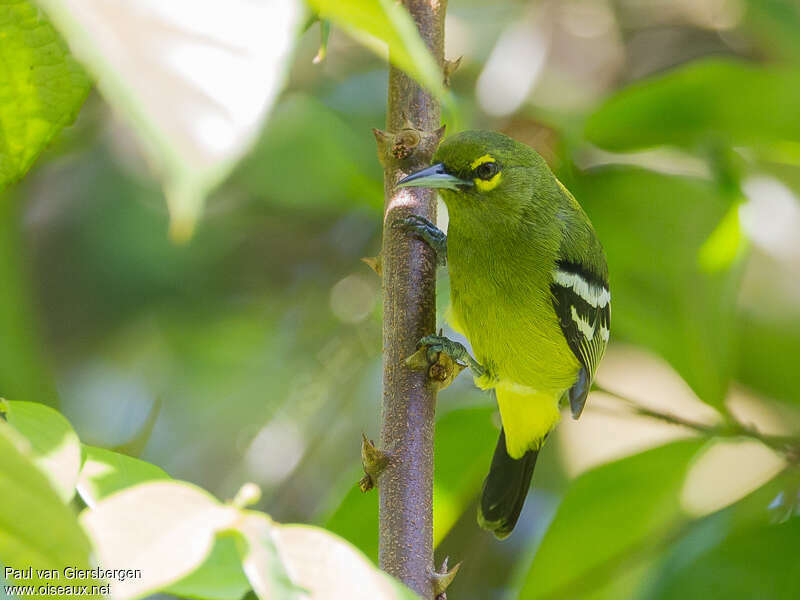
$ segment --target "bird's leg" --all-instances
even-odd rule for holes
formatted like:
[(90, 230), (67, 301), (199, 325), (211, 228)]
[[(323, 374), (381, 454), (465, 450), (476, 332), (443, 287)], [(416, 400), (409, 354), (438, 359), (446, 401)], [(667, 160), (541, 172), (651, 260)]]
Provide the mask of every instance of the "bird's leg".
[(447, 261), (447, 238), (445, 233), (439, 229), (432, 223), (423, 217), (412, 214), (410, 216), (398, 219), (393, 222), (392, 226), (409, 232), (415, 235), (425, 242), (436, 252), (437, 258), (437, 263), (441, 266), (445, 266)]
[(471, 356), (463, 345), (446, 337), (438, 335), (431, 335), (423, 337), (418, 343), (418, 346), (426, 346), (429, 363), (435, 362), (437, 353), (444, 353), (453, 360), (467, 365), (476, 377), (483, 377), (486, 373), (486, 369)]

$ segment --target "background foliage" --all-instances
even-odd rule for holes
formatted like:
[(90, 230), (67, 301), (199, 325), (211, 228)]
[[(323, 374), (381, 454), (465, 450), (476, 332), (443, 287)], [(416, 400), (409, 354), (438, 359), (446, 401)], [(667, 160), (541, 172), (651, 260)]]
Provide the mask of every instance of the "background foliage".
[[(597, 378), (604, 389), (699, 425), (684, 428), (643, 416), (610, 393), (594, 392), (579, 423), (566, 420), (543, 452), (525, 511), (512, 538), (498, 543), (475, 525), (475, 504), (498, 431), (492, 398), (473, 390), (466, 377), (440, 395), (436, 436), (435, 525), (437, 555), (465, 563), (448, 594), (453, 598), (578, 598), (582, 599), (797, 598), (800, 591), (792, 561), (800, 542), (797, 516), (800, 352), (800, 206), (800, 9), (794, 0), (558, 0), (488, 2), (450, 0), (446, 34), (448, 58), (464, 55), (445, 110), (448, 128), (496, 128), (536, 147), (586, 208), (608, 253), (614, 302), (612, 345)], [(334, 22), (324, 62), (312, 63), (321, 43), (317, 23), (298, 38), (287, 86), (251, 151), (211, 197), (191, 244), (175, 245), (167, 239), (168, 217), (161, 190), (128, 130), (97, 92), (91, 92), (73, 125), (64, 129), (26, 177), (0, 196), (0, 395), (20, 403), (10, 427), (33, 441), (28, 401), (58, 406), (83, 441), (81, 462), (73, 429), (50, 414), (56, 438), (22, 452), (13, 433), (0, 438), (0, 488), (21, 485), (48, 506), (22, 503), (0, 512), (0, 531), (20, 519), (58, 524), (59, 549), (88, 559), (86, 535), (62, 503), (74, 493), (98, 500), (132, 483), (170, 477), (199, 485), (218, 498), (233, 498), (246, 480), (264, 490), (258, 506), (277, 521), (322, 525), (377, 559), (377, 495), (358, 492), (360, 432), (377, 437), (380, 389), (380, 281), (359, 259), (379, 249), (382, 182), (370, 129), (384, 124), (386, 68), (381, 58), (354, 41), (369, 33), (389, 40), (422, 81), (436, 81), (390, 2), (371, 3), (368, 24), (347, 16), (365, 3), (311, 2)], [(30, 163), (31, 135), (44, 144), (81, 106), (88, 81), (55, 35), (23, 1), (0, 1), (0, 28), (33, 19), (20, 35), (41, 39), (44, 58), (3, 40), (0, 75), (19, 83), (26, 68), (53, 82), (52, 94), (20, 104), (23, 87), (0, 86), (0, 183)], [(222, 537), (205, 563), (229, 575), (197, 572), (170, 590), (185, 597), (237, 598), (255, 584), (242, 574), (235, 541)], [(116, 476), (91, 478), (91, 465), (102, 465)], [(439, 305), (447, 306), (446, 272), (441, 272)], [(35, 128), (17, 128), (21, 114), (32, 116)], [(226, 510), (210, 496), (202, 510)], [(760, 442), (735, 422), (756, 428)]]

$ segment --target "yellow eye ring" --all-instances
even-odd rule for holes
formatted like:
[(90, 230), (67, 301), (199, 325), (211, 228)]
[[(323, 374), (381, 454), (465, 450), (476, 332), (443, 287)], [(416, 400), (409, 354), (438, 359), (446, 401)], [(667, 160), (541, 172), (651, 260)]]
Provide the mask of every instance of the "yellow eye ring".
[(495, 188), (500, 182), (502, 178), (502, 170), (494, 157), (489, 154), (487, 154), (478, 158), (469, 165), (476, 177), (473, 180), (477, 189), (482, 192), (488, 192)]

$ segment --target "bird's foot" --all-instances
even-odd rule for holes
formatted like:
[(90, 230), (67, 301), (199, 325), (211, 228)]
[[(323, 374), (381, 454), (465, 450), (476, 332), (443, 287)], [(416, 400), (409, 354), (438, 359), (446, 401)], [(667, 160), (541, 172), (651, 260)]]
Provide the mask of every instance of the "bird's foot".
[(476, 377), (481, 377), (486, 373), (486, 369), (471, 356), (462, 344), (440, 335), (430, 335), (422, 338), (418, 343), (418, 347), (426, 347), (428, 361), (431, 363), (435, 362), (437, 353), (444, 353), (454, 361), (468, 366)]
[(445, 233), (439, 229), (432, 223), (423, 217), (413, 214), (406, 217), (398, 219), (393, 222), (392, 227), (408, 231), (425, 242), (435, 251), (437, 258), (437, 264), (441, 266), (445, 266), (447, 261), (447, 238)]

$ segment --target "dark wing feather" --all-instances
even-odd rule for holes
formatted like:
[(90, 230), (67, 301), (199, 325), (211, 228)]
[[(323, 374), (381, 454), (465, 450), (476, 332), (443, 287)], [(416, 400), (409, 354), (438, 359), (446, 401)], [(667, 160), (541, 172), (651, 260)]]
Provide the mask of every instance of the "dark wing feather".
[(583, 409), (597, 366), (605, 351), (609, 339), (610, 323), (610, 296), (607, 283), (578, 264), (562, 261), (556, 265), (551, 286), (552, 302), (563, 333), (570, 348), (582, 366), (578, 379), (569, 392), (569, 396), (573, 417), (577, 418)]

